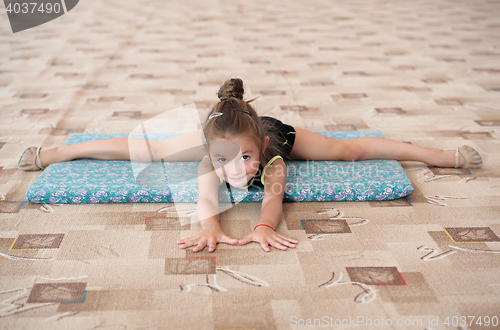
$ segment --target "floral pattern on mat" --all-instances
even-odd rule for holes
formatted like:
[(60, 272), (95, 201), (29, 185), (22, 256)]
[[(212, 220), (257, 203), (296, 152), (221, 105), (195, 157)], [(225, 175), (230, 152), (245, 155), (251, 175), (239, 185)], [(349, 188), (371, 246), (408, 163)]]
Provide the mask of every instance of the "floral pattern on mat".
[[(28, 200), (33, 203), (63, 204), (68, 203), (131, 203), (196, 202), (198, 197), (196, 177), (198, 162), (150, 163), (134, 178), (133, 164), (129, 161), (111, 161), (84, 159), (74, 161), (50, 165), (30, 187), (26, 195)], [(413, 188), (399, 162), (390, 160), (369, 160), (371, 161), (345, 162), (323, 161), (319, 162), (299, 161), (287, 162), (287, 178), (284, 201), (302, 202), (317, 201), (363, 201), (390, 200), (405, 196), (412, 192)], [(232, 197), (236, 202), (260, 202), (263, 197), (263, 188), (250, 187), (247, 192), (234, 193), (232, 188)], [(68, 139), (67, 144), (72, 144), (118, 137), (126, 137), (126, 134), (75, 134)], [(380, 132), (319, 132), (324, 135), (344, 139), (365, 136), (381, 136)], [(156, 134), (149, 137), (153, 139), (163, 139), (175, 136), (172, 134)]]

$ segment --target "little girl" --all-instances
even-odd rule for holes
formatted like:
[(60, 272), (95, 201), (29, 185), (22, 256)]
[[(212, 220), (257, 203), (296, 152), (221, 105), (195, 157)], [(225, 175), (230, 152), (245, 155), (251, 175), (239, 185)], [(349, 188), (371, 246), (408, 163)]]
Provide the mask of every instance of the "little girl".
[[(259, 243), (266, 252), (270, 251), (270, 246), (283, 250), (294, 248), (298, 241), (279, 234), (275, 231), (282, 216), (282, 204), (287, 174), (285, 160), (310, 160), (351, 161), (373, 159), (393, 159), (401, 161), (420, 161), (437, 167), (478, 168), (482, 166), (482, 159), (475, 149), (467, 146), (460, 147), (455, 150), (444, 150), (421, 147), (410, 144), (372, 137), (343, 140), (331, 138), (303, 129), (287, 125), (276, 119), (264, 116), (260, 117), (249, 103), (243, 100), (244, 91), (242, 79), (230, 79), (223, 84), (218, 93), (219, 101), (209, 113), (203, 128), (206, 144), (202, 142), (201, 132), (199, 131), (160, 141), (148, 141), (150, 153), (130, 153), (128, 137), (90, 142), (74, 145), (64, 145), (53, 149), (28, 148), (19, 159), (19, 170), (39, 170), (52, 163), (82, 158), (147, 161), (161, 161), (157, 159), (151, 159), (150, 155), (165, 155), (161, 160), (174, 161), (201, 161), (198, 170), (198, 197), (197, 212), (202, 230), (198, 235), (177, 241), (182, 249), (194, 246), (193, 251), (197, 252), (208, 246), (209, 252), (214, 252), (218, 243), (237, 244)], [(221, 229), (218, 214), (219, 204), (217, 190), (223, 182), (234, 187), (259, 186), (265, 188), (259, 221), (252, 232), (241, 240), (230, 238)], [(205, 147), (192, 148), (201, 145)]]

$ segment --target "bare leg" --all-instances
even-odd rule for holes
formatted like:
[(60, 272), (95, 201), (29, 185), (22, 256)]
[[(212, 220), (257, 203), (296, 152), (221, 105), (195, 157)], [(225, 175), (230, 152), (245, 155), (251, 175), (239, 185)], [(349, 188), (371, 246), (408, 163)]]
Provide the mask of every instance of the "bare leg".
[[(406, 143), (381, 138), (371, 137), (360, 138), (349, 140), (340, 140), (327, 137), (304, 129), (296, 128), (296, 136), (294, 145), (291, 154), (292, 157), (298, 159), (321, 160), (342, 160), (347, 161), (377, 159), (393, 159), (401, 161), (416, 161), (423, 162), (427, 164), (442, 167), (455, 167), (455, 150), (449, 150), (444, 151), (439, 149), (421, 147)], [(463, 157), (460, 157), (460, 166), (464, 163)]]
[(201, 136), (199, 130), (169, 139), (158, 141), (128, 138), (119, 138), (95, 141), (72, 145), (63, 145), (55, 148), (47, 149), (43, 149), (40, 153), (41, 161), (43, 166), (47, 166), (53, 163), (68, 161), (80, 158), (88, 158), (106, 160), (131, 160), (143, 162), (158, 161), (162, 159), (165, 161), (194, 161), (201, 160), (204, 154), (202, 147)]
[(80, 158), (88, 158), (108, 160), (129, 160), (130, 158), (128, 144), (128, 138), (118, 138), (114, 139), (95, 141), (72, 145), (64, 145), (54, 148), (42, 150), (40, 156), (43, 166), (47, 166), (53, 163), (68, 161)]

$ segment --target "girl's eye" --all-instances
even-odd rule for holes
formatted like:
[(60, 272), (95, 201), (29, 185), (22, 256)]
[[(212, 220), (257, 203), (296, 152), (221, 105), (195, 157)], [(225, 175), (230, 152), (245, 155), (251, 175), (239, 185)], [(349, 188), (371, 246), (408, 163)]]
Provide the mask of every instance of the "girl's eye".
[(251, 157), (247, 155), (243, 155), (242, 158), (244, 160), (249, 160), (250, 158)]
[(219, 158), (218, 161), (220, 163), (225, 163), (227, 161), (226, 158)]

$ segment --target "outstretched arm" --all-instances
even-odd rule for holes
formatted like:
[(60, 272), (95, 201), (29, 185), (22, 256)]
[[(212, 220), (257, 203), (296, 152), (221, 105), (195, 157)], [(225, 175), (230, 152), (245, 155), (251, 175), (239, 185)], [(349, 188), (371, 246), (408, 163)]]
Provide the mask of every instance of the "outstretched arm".
[(281, 235), (275, 232), (276, 227), (278, 226), (282, 216), (282, 202), (284, 194), (284, 190), (286, 181), (286, 166), (282, 159), (278, 159), (269, 167), (265, 177), (264, 195), (259, 223), (250, 234), (238, 242), (242, 245), (252, 242), (258, 242), (266, 252), (270, 252), (269, 245), (282, 250), (287, 250), (288, 247), (294, 248), (298, 241)]
[(233, 245), (238, 243), (238, 239), (233, 239), (226, 235), (222, 230), (219, 221), (219, 210), (217, 188), (218, 190), (219, 179), (213, 170), (209, 160), (205, 159), (200, 162), (198, 170), (198, 189), (199, 199), (197, 205), (197, 214), (202, 229), (200, 233), (191, 237), (177, 241), (181, 249), (183, 249), (194, 246), (193, 251), (196, 252), (203, 250), (207, 245), (209, 252), (215, 251), (217, 243), (225, 243)]

